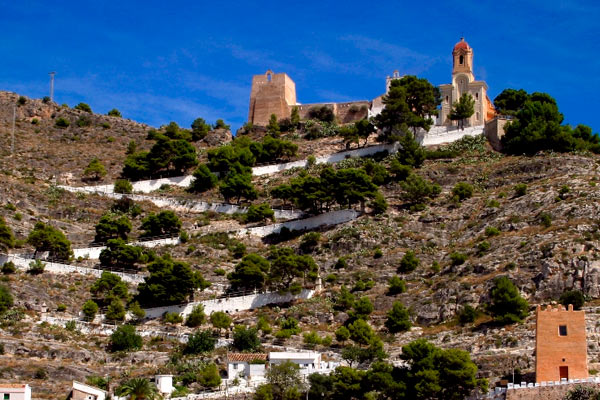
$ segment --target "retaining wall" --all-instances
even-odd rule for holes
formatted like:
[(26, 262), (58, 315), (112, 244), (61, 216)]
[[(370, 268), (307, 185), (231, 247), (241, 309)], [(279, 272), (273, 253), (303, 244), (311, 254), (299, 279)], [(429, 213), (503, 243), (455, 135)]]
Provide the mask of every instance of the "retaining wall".
[(463, 130), (458, 129), (456, 126), (435, 126), (431, 128), (429, 132), (421, 131), (417, 133), (416, 140), (423, 146), (437, 145), (456, 141), (466, 136), (475, 136), (483, 134), (485, 126), (481, 125), (482, 126), (468, 127)]
[(307, 299), (312, 298), (314, 294), (314, 290), (303, 289), (301, 293), (297, 295), (293, 295), (289, 293), (282, 294), (276, 293), (259, 293), (229, 298), (223, 298), (189, 303), (185, 304), (145, 309), (146, 318), (159, 318), (166, 312), (174, 312), (185, 316), (189, 315), (194, 307), (200, 304), (204, 306), (204, 310), (207, 315), (218, 311), (231, 313), (258, 308), (272, 304), (284, 303), (299, 299)]
[[(68, 274), (77, 273), (85, 275), (91, 275), (99, 278), (104, 271), (102, 270), (52, 262), (44, 261), (45, 265), (44, 271), (57, 274)], [(12, 261), (18, 269), (26, 271), (30, 268), (29, 265), (33, 260), (30, 258), (26, 258), (15, 255), (10, 255), (0, 254), (0, 266), (9, 261)], [(138, 284), (144, 281), (144, 275), (131, 274), (115, 271), (108, 271), (114, 274), (120, 276), (123, 281), (134, 284)]]
[(236, 236), (241, 237), (249, 235), (264, 237), (274, 233), (279, 233), (282, 228), (285, 227), (291, 230), (308, 230), (315, 229), (322, 226), (331, 226), (347, 222), (355, 219), (362, 214), (358, 211), (350, 209), (344, 209), (321, 214), (308, 218), (263, 226), (241, 229), (235, 232)]
[[(129, 243), (127, 244), (138, 246), (152, 248), (159, 246), (168, 245), (175, 245), (180, 243), (180, 239), (178, 237), (169, 238), (145, 241), (138, 241)], [(99, 259), (100, 254), (102, 250), (106, 249), (106, 246), (99, 246), (95, 247), (91, 247), (85, 248), (73, 249), (73, 254), (76, 259), (80, 257), (90, 259)]]

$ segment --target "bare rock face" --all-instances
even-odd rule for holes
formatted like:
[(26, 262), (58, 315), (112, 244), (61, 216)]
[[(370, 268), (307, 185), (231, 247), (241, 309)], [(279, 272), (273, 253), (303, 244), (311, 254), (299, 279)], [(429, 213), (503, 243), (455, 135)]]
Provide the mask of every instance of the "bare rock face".
[(228, 143), (232, 141), (233, 137), (231, 131), (227, 129), (218, 128), (209, 132), (202, 140), (202, 143), (208, 147), (213, 147), (223, 145)]

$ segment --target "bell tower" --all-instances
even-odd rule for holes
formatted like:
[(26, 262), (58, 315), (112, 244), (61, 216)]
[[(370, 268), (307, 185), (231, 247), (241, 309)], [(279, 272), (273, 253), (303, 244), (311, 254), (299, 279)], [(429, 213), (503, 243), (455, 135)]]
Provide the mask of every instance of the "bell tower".
[(463, 74), (467, 75), (469, 82), (474, 81), (473, 68), (473, 50), (462, 37), (459, 42), (455, 45), (452, 53), (453, 55), (453, 69), (452, 73), (454, 77), (459, 74)]

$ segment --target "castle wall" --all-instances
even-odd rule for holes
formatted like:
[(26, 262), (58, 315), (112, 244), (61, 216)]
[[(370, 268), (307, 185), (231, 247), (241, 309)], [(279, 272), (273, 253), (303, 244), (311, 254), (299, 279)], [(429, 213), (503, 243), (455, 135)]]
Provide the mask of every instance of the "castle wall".
[(264, 126), (268, 124), (271, 114), (275, 114), (280, 119), (290, 117), (290, 110), (289, 106), (296, 104), (296, 96), (295, 83), (284, 73), (275, 74), (271, 71), (267, 71), (264, 75), (255, 75), (253, 78), (250, 99), (250, 103), (248, 121), (255, 125)]
[[(317, 107), (322, 107), (324, 106), (332, 110), (339, 123), (344, 124), (354, 122), (368, 117), (368, 114), (371, 102), (364, 100), (358, 101), (339, 103), (318, 103), (297, 105), (299, 113), (301, 119), (309, 119), (309, 114), (311, 109)], [(293, 107), (292, 105), (290, 108), (290, 112)]]
[(578, 385), (592, 387), (598, 389), (600, 386), (598, 383), (579, 383), (575, 384), (558, 385), (548, 386), (541, 386), (533, 388), (507, 390), (505, 400), (563, 400), (568, 392), (573, 389)]
[[(568, 311), (561, 306), (554, 308), (550, 306), (546, 309), (537, 308), (536, 335), (536, 382), (561, 381), (560, 367), (568, 369), (568, 379), (584, 379), (588, 378), (586, 330), (584, 311), (574, 311), (570, 304)], [(559, 326), (566, 326), (566, 335), (560, 335)]]
[(504, 126), (510, 121), (506, 118), (497, 117), (485, 123), (485, 134), (492, 147), (497, 151), (501, 151), (502, 147), (501, 143), (501, 139), (504, 135)]

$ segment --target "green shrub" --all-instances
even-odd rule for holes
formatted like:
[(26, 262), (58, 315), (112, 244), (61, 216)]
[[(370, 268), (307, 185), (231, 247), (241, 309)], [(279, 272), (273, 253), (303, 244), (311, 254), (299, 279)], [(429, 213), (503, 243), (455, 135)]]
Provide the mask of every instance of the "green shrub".
[(488, 308), (497, 323), (506, 324), (519, 322), (527, 316), (529, 306), (527, 301), (521, 297), (518, 289), (509, 278), (505, 276), (501, 276), (494, 280), (494, 284), (490, 291), (491, 302)]
[(318, 245), (321, 238), (321, 234), (317, 232), (311, 232), (302, 236), (299, 247), (303, 253), (312, 253)]
[(189, 327), (196, 327), (201, 325), (205, 322), (206, 318), (203, 305), (199, 304), (192, 309), (186, 320), (185, 325)]
[(70, 125), (70, 121), (62, 117), (58, 117), (55, 122), (55, 126), (59, 128), (66, 128)]
[(117, 298), (113, 298), (108, 306), (105, 316), (107, 320), (116, 321), (122, 321), (125, 319), (126, 311), (124, 306), (121, 300)]
[(399, 272), (405, 273), (414, 271), (418, 266), (420, 262), (413, 251), (409, 250), (405, 254), (401, 260), (400, 265), (398, 269)]
[(440, 264), (436, 261), (435, 260), (432, 264), (431, 269), (433, 273), (439, 273), (441, 269), (441, 268)]
[(348, 340), (350, 336), (350, 332), (349, 331), (346, 327), (342, 325), (335, 332), (336, 339), (337, 341), (342, 343)]
[(66, 330), (71, 332), (75, 332), (77, 326), (75, 321), (71, 320), (72, 321), (67, 321), (65, 324), (65, 328)]
[(114, 192), (117, 193), (127, 194), (132, 193), (133, 189), (132, 183), (125, 179), (119, 179), (115, 181), (114, 188)]
[(18, 101), (17, 99), (17, 103), (20, 105), (22, 105), (26, 104), (27, 100), (27, 98), (23, 96), (19, 96)]
[(339, 257), (334, 266), (335, 269), (340, 269), (347, 268), (348, 264), (347, 263), (347, 259), (344, 257)]
[(499, 235), (500, 233), (499, 229), (496, 229), (498, 228), (492, 226), (488, 226), (487, 228), (486, 226), (485, 232), (486, 236), (490, 237)]
[(218, 276), (224, 276), (226, 275), (226, 271), (222, 268), (216, 268), (213, 272)]
[(454, 252), (450, 254), (450, 256), (451, 262), (453, 266), (457, 266), (462, 264), (468, 259), (468, 255), (458, 252)]
[(163, 320), (165, 323), (174, 324), (178, 324), (183, 322), (183, 318), (179, 313), (175, 312), (165, 312), (163, 315)]
[(110, 337), (110, 345), (112, 351), (123, 351), (136, 350), (141, 348), (143, 342), (141, 336), (137, 334), (134, 327), (130, 325), (125, 325), (117, 327), (117, 328)]
[(500, 204), (497, 200), (493, 199), (490, 199), (487, 203), (487, 207), (493, 208), (497, 208), (501, 205)]
[(33, 275), (37, 275), (43, 273), (45, 269), (46, 264), (41, 261), (41, 260), (37, 259), (29, 263), (29, 268), (27, 272)]
[(0, 314), (6, 311), (12, 307), (14, 303), (14, 301), (9, 289), (6, 286), (0, 285)]
[(235, 327), (233, 337), (233, 347), (239, 351), (243, 351), (254, 352), (259, 349), (261, 344), (257, 334), (257, 328), (247, 328), (244, 326), (239, 325)]
[(81, 102), (74, 107), (74, 109), (80, 110), (88, 113), (92, 113), (92, 109), (91, 108), (88, 104)]
[(58, 312), (62, 312), (66, 311), (67, 307), (65, 304), (58, 304), (57, 306), (57, 310)]
[(585, 298), (582, 292), (578, 290), (571, 290), (563, 293), (560, 297), (559, 302), (567, 308), (569, 304), (572, 304), (575, 310), (580, 310), (585, 303)]
[(98, 305), (92, 300), (87, 300), (84, 304), (82, 308), (82, 313), (83, 311), (84, 316), (90, 319), (93, 319), (98, 311)]
[(481, 254), (485, 253), (486, 252), (490, 249), (491, 246), (489, 242), (487, 241), (483, 241), (479, 243), (478, 242), (477, 249), (478, 253)]
[(121, 118), (122, 116), (119, 110), (115, 108), (114, 108), (109, 111), (108, 111), (107, 115), (110, 116), (117, 117)]
[(390, 295), (394, 295), (404, 293), (406, 290), (406, 282), (398, 277), (399, 276), (395, 276), (389, 279), (388, 294)]
[(313, 331), (310, 332), (307, 332), (303, 333), (303, 342), (308, 345), (311, 346), (319, 345), (323, 342), (317, 332)]
[(373, 258), (377, 259), (382, 257), (383, 255), (383, 253), (381, 249), (379, 248), (374, 249)]
[(459, 182), (453, 187), (452, 192), (453, 196), (454, 196), (460, 201), (467, 199), (472, 197), (473, 191), (473, 186), (466, 182)]
[(15, 265), (12, 261), (9, 261), (4, 264), (3, 265), (1, 270), (3, 274), (12, 274), (16, 272), (17, 270), (16, 266)]
[(401, 302), (397, 301), (393, 303), (392, 309), (388, 311), (387, 316), (385, 323), (386, 327), (390, 333), (395, 333), (409, 330), (411, 326), (409, 312)]
[(545, 227), (550, 227), (552, 224), (552, 219), (550, 214), (546, 213), (541, 213), (540, 216), (540, 220), (541, 224)]
[(197, 331), (189, 337), (188, 341), (185, 346), (183, 352), (185, 354), (197, 354), (209, 352), (213, 351), (216, 343), (216, 339), (213, 334), (210, 330), (206, 330), (202, 331)]
[(467, 304), (467, 305), (463, 306), (458, 313), (458, 319), (460, 324), (465, 325), (465, 324), (474, 322), (477, 316), (477, 310), (471, 306)]
[(250, 205), (245, 216), (245, 222), (259, 222), (267, 220), (274, 220), (274, 212), (271, 208), (269, 204), (263, 203), (259, 205)]
[(34, 125), (38, 125), (40, 121), (39, 120), (38, 118), (34, 118), (31, 120), (31, 124)]
[(515, 195), (518, 197), (523, 196), (527, 193), (527, 185), (523, 183), (521, 183), (514, 186)]

